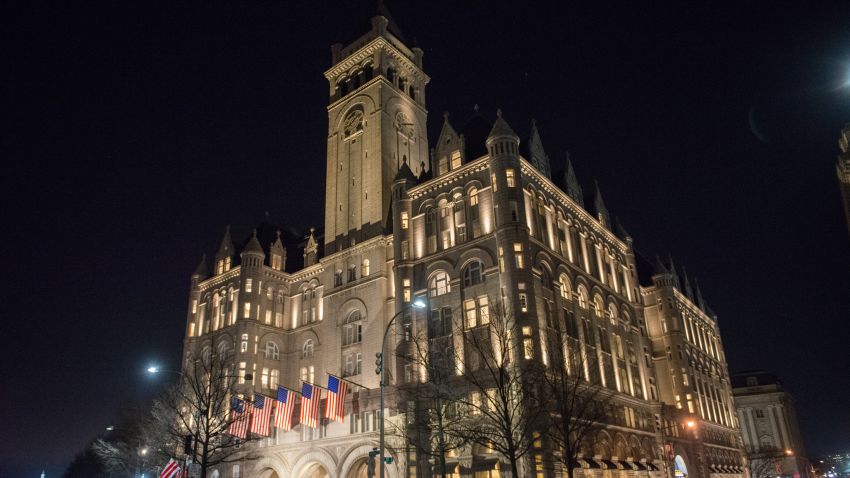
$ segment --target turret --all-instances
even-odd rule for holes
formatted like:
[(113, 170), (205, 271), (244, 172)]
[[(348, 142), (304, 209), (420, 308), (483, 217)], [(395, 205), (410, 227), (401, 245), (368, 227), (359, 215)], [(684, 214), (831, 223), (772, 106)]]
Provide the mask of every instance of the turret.
[(276, 230), (276, 238), (270, 247), (270, 265), (274, 270), (283, 271), (286, 266), (286, 250), (283, 245), (281, 239), (281, 230)]
[(318, 259), (318, 245), (314, 235), (315, 229), (311, 227), (309, 236), (305, 247), (303, 256), (304, 260), (304, 267), (312, 266), (317, 263)]
[(251, 237), (246, 244), (240, 255), (241, 257), (241, 264), (243, 269), (251, 268), (252, 269), (257, 269), (262, 266), (265, 258), (265, 254), (261, 245), (257, 237), (257, 232), (255, 228)]
[(536, 120), (532, 119), (532, 124), (528, 142), (525, 147), (525, 153), (529, 162), (539, 171), (548, 178), (551, 178), (551, 171), (550, 160), (543, 147), (541, 138), (536, 124)]
[(685, 295), (693, 302), (694, 300), (694, 296), (692, 288), (685, 268), (683, 265), (683, 273), (682, 271), (683, 279), (683, 286)]
[(486, 144), (490, 157), (490, 169), (494, 200), (494, 204), (501, 205), (496, 208), (496, 225), (503, 225), (514, 223), (526, 224), (525, 216), (524, 197), (521, 181), (519, 153), (520, 138), (503, 118), (500, 110), (498, 110), (496, 120), (486, 140)]
[(595, 189), (594, 196), (594, 211), (598, 220), (605, 228), (610, 228), (610, 217), (597, 182), (594, 180)]
[(230, 226), (228, 225), (218, 251), (215, 257), (215, 273), (218, 275), (230, 270), (232, 266), (232, 262), (234, 253), (234, 249), (230, 233)]
[(449, 171), (459, 168), (466, 160), (464, 157), (464, 146), (462, 137), (457, 132), (449, 122), (449, 115), (447, 112), (443, 114), (444, 120), (442, 128), (435, 147), (432, 153), (433, 158), (433, 162), (436, 166), (436, 171), (431, 173), (435, 176), (443, 175)]
[(566, 162), (564, 174), (565, 192), (576, 202), (581, 206), (584, 207), (583, 195), (582, 190), (574, 171), (570, 158), (570, 155), (567, 151), (566, 156)]
[(209, 273), (206, 261), (206, 254), (203, 254), (200, 262), (192, 274), (191, 278), (192, 286), (194, 287), (200, 282), (209, 277)]

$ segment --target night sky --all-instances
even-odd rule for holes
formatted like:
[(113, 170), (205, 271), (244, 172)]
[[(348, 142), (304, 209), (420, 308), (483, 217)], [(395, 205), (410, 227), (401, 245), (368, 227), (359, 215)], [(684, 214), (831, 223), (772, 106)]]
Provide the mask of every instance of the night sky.
[[(164, 388), (164, 379), (143, 376), (148, 362), (177, 368), (187, 306), (190, 274), (204, 253), (214, 254), (227, 223), (240, 241), (265, 216), (300, 229), (323, 225), (323, 211), (328, 84), (321, 74), (330, 66), (330, 45), (367, 31), (374, 2), (277, 2), (239, 4), (156, 2), (59, 2), (25, 10), (5, 10), (4, 44), (13, 54), (3, 67), (4, 153), (4, 292), (2, 382), (0, 394), (0, 477), (58, 476), (73, 456), (114, 421), (121, 407), (142, 403)], [(476, 102), (489, 120), (500, 107), (507, 121), (523, 136), (535, 117), (555, 171), (568, 149), (585, 190), (597, 179), (611, 214), (619, 217), (644, 255), (669, 254), (699, 280), (704, 296), (718, 316), (731, 371), (762, 368), (777, 373), (796, 397), (809, 453), (850, 449), (850, 351), (850, 245), (834, 167), (840, 128), (850, 120), (850, 3), (802, 2), (792, 10), (775, 2), (735, 2), (735, 6), (656, 5), (654, 1), (626, 7), (524, 2), (499, 7), (487, 2), (433, 1), (391, 2), (389, 6), (406, 37), (424, 49), (431, 140), (437, 135), (444, 111), (467, 118)]]

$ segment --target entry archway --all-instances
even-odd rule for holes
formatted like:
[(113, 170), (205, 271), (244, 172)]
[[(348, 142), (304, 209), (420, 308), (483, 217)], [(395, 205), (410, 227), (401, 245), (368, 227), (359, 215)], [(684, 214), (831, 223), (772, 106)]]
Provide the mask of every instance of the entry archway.
[(322, 465), (319, 463), (312, 463), (305, 468), (300, 477), (301, 478), (328, 478), (329, 474), (328, 470)]
[(351, 466), (345, 478), (367, 478), (367, 458), (361, 458)]

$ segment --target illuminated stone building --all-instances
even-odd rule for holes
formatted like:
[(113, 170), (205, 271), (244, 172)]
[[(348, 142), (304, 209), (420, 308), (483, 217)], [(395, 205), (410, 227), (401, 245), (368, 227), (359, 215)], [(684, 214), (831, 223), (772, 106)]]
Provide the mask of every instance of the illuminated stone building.
[(751, 461), (754, 470), (767, 468), (778, 477), (787, 478), (809, 478), (813, 476), (812, 467), (807, 457), (799, 427), (794, 398), (775, 375), (762, 371), (750, 371), (736, 374), (732, 377), (733, 388), (744, 444)]
[(844, 208), (849, 232), (850, 230), (850, 123), (843, 128), (839, 141), (840, 152), (837, 163), (836, 168), (842, 195)]
[[(560, 333), (565, 344), (595, 358), (582, 374), (615, 393), (607, 422), (594, 434), (592, 447), (583, 458), (581, 476), (604, 478), (683, 476), (728, 478), (741, 475), (740, 438), (716, 319), (668, 266), (642, 270), (630, 236), (612, 221), (597, 187), (588, 199), (588, 207), (569, 160), (564, 174), (554, 177), (536, 124), (524, 143), (499, 112), (492, 123), (476, 110), (470, 120), (453, 125), (446, 114), (434, 149), (428, 147), (425, 100), (429, 78), (423, 70), (423, 50), (408, 47), (387, 13), (374, 17), (370, 31), (349, 44), (332, 46), (332, 66), (325, 73), (329, 88), (324, 232), (298, 237), (265, 221), (244, 241), (235, 243), (227, 231), (209, 274), (203, 262), (193, 275), (185, 343), (187, 358), (210, 346), (233, 349), (241, 387), (272, 396), (278, 383), (297, 390), (302, 380), (323, 384), (330, 372), (362, 385), (349, 392), (344, 423), (323, 421), (317, 429), (300, 426), (255, 443), (263, 458), (216, 469), (217, 477), (365, 477), (367, 453), (378, 444), (378, 381), (372, 365), (388, 321), (418, 297), (427, 301), (429, 311), (402, 315), (384, 362), (391, 375), (386, 420), (404, 420), (405, 403), (395, 398), (395, 387), (421, 379), (420, 373), (396, 361), (393, 350), (404, 345), (406, 331), (439, 320), (447, 337), (486, 324), (490, 305), (497, 300), (515, 312), (522, 339), (530, 342), (526, 358), (552, 366), (546, 339)], [(500, 465), (491, 451), (470, 447), (448, 458), (453, 477), (494, 477)], [(390, 478), (432, 476), (432, 463), (414, 452), (396, 453), (387, 473)], [(526, 476), (560, 476), (545, 445), (525, 460)], [(696, 425), (692, 430), (681, 426), (687, 420)]]

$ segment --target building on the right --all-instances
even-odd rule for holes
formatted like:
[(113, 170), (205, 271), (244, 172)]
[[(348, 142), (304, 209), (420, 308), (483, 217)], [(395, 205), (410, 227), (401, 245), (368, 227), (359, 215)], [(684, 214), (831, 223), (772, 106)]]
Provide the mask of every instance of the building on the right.
[(732, 384), (744, 445), (749, 458), (752, 478), (780, 477), (785, 478), (811, 478), (813, 474), (801, 436), (793, 397), (774, 374), (763, 371), (746, 371), (732, 375)]
[(848, 231), (850, 231), (850, 123), (846, 123), (842, 131), (839, 142), (840, 153), (838, 157), (836, 168), (841, 190), (847, 223), (848, 225)]

